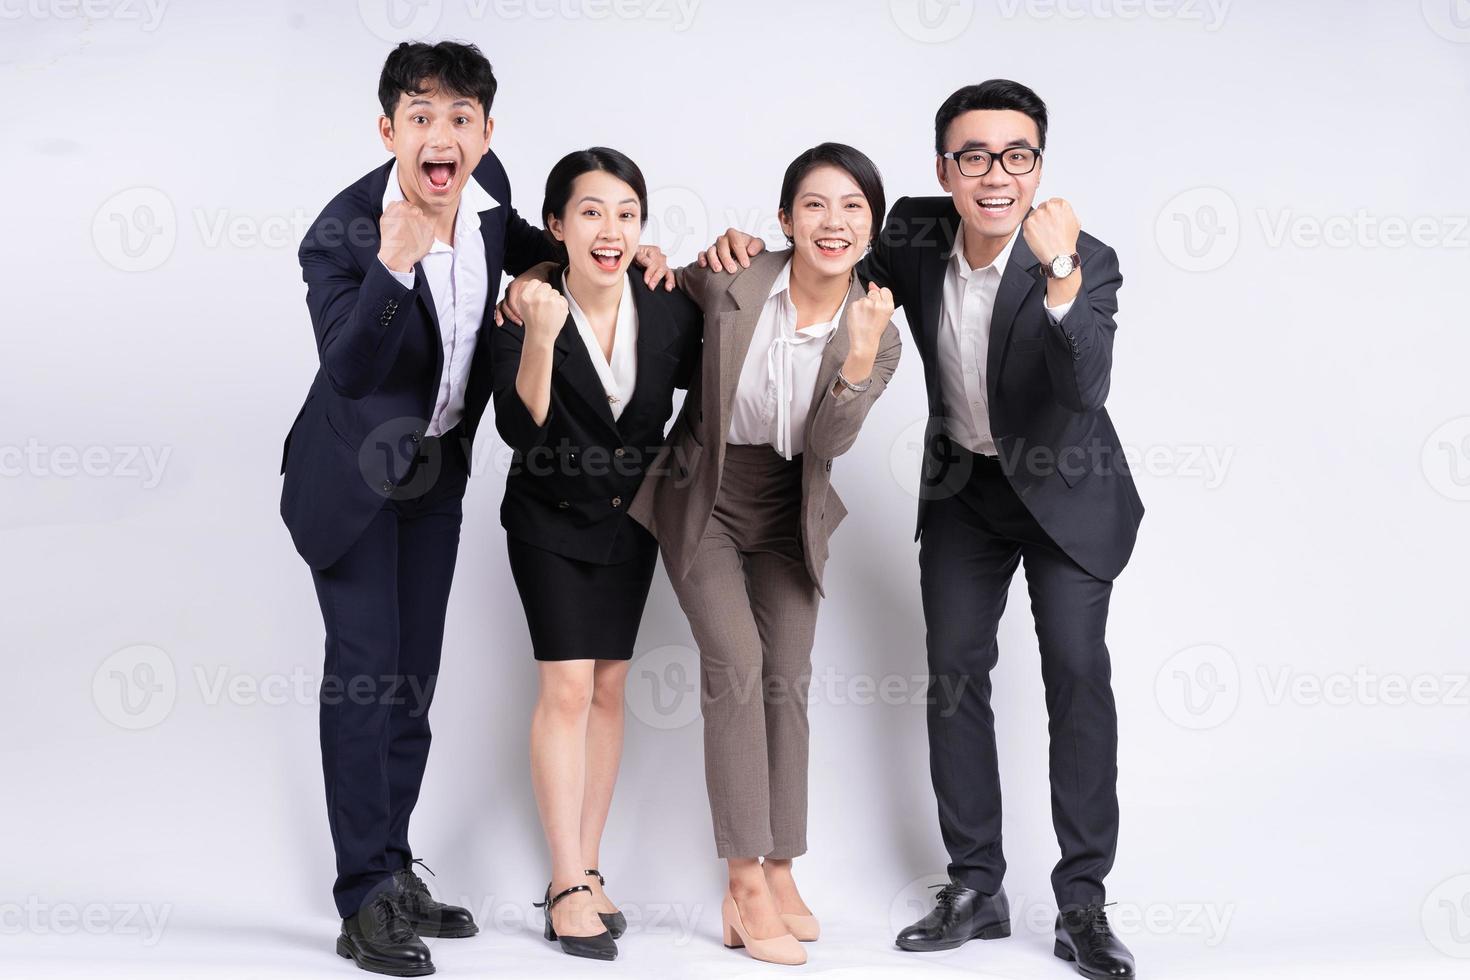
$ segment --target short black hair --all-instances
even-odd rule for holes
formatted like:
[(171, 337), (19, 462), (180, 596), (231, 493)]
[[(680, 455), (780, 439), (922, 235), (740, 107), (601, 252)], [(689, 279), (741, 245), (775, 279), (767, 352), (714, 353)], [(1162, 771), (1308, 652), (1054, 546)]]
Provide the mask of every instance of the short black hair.
[(1013, 110), (1025, 114), (1035, 123), (1038, 133), (1038, 148), (1045, 149), (1047, 126), (1047, 108), (1042, 99), (1026, 85), (1007, 79), (991, 79), (981, 83), (964, 87), (951, 94), (940, 107), (935, 116), (935, 153), (941, 155), (948, 151), (944, 145), (949, 126), (962, 113), (977, 110)]
[(401, 42), (387, 57), (380, 76), (378, 93), (383, 113), (391, 121), (402, 94), (418, 95), (439, 87), (456, 97), (472, 97), (478, 100), (487, 119), (498, 87), (490, 62), (474, 44), (449, 41), (441, 41), (432, 45), (422, 42)]
[(887, 208), (881, 175), (873, 161), (860, 151), (848, 145), (834, 142), (824, 142), (803, 152), (794, 159), (786, 170), (780, 190), (779, 207), (790, 221), (796, 192), (801, 180), (815, 168), (826, 165), (837, 167), (847, 173), (859, 187), (874, 215), (870, 238), (877, 238)]
[(563, 219), (565, 209), (570, 201), (576, 179), (586, 173), (599, 171), (606, 172), (628, 184), (634, 191), (639, 203), (640, 227), (646, 225), (648, 218), (647, 192), (645, 179), (640, 169), (632, 159), (619, 151), (607, 147), (596, 146), (568, 153), (554, 165), (547, 178), (542, 208), (543, 222), (547, 223), (546, 235), (558, 245), (550, 231), (548, 217)]

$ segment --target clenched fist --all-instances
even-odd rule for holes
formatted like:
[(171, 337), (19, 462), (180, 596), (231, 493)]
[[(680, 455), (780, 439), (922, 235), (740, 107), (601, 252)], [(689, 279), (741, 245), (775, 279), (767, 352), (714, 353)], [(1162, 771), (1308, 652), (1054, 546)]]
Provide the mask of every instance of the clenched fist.
[(521, 314), (525, 325), (527, 342), (551, 345), (562, 330), (569, 313), (567, 299), (549, 283), (535, 280), (527, 283), (520, 297)]
[(413, 271), (414, 265), (428, 253), (435, 239), (433, 221), (417, 206), (405, 201), (393, 201), (384, 211), (380, 219), (381, 246), (378, 254), (381, 261), (391, 270), (405, 274)]
[(876, 354), (881, 338), (893, 315), (895, 307), (893, 295), (889, 289), (879, 287), (870, 281), (867, 294), (851, 305), (848, 317), (848, 324), (853, 351)]
[(1048, 263), (1058, 256), (1076, 253), (1080, 227), (1079, 222), (1069, 203), (1061, 198), (1053, 198), (1040, 203), (1025, 220), (1022, 228), (1025, 241), (1033, 253), (1043, 264)]

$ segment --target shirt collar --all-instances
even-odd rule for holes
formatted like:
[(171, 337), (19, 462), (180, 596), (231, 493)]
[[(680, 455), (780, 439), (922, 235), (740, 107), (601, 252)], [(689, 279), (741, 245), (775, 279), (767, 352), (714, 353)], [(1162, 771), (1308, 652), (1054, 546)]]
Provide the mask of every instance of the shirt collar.
[[(498, 203), (472, 175), (461, 192), (460, 205), (456, 218), (456, 231), (463, 227), (467, 230), (479, 230), (481, 213), (497, 207)], [(406, 200), (398, 178), (400, 172), (396, 158), (389, 172), (381, 204), (384, 212), (391, 202)], [(450, 250), (448, 246), (436, 239), (431, 251)]]
[(812, 324), (799, 330), (795, 330), (795, 308), (790, 298), (790, 271), (792, 259), (788, 259), (779, 272), (768, 295), (768, 300), (778, 298), (790, 308), (791, 315), (792, 331), (797, 338), (807, 338), (820, 337), (834, 332), (841, 320), (847, 301), (846, 293), (837, 312), (830, 320), (824, 323)]
[(949, 253), (961, 277), (967, 279), (972, 272), (979, 272), (992, 267), (999, 276), (1003, 276), (1017, 238), (1020, 232), (1020, 226), (1014, 231), (1000, 252), (990, 265), (977, 269), (972, 269), (964, 255), (964, 239), (965, 229), (962, 222), (957, 232), (954, 245)]

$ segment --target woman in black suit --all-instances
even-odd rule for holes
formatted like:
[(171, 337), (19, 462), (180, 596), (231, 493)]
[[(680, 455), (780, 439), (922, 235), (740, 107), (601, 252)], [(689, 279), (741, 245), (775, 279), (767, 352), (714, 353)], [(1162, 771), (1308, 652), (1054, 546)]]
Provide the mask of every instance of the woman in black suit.
[(540, 673), (540, 692), (531, 727), (533, 782), (553, 865), (546, 896), (546, 937), (573, 955), (612, 960), (625, 920), (603, 893), (597, 853), (615, 782), (622, 742), (624, 682), (657, 558), (657, 543), (626, 511), (663, 441), (675, 387), (687, 387), (699, 361), (702, 313), (683, 293), (648, 288), (630, 269), (647, 213), (646, 183), (635, 163), (614, 149), (595, 147), (564, 156), (548, 176), (543, 213), (548, 231), (564, 249), (564, 260), (547, 281), (528, 286), (521, 304), (524, 326), (507, 321), (493, 333), (493, 382), (497, 429), (514, 453), (501, 511), (512, 573), (522, 600)]

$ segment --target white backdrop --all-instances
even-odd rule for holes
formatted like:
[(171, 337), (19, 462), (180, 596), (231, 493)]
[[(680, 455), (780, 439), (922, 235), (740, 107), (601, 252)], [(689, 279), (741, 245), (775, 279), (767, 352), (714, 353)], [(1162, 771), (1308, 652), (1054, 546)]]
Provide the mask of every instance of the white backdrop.
[[(294, 246), (332, 194), (386, 158), (375, 133), (377, 73), (393, 39), (459, 37), (481, 45), (501, 80), (493, 142), (530, 217), (549, 166), (569, 149), (607, 143), (639, 161), (654, 191), (648, 235), (681, 263), (729, 223), (771, 236), (780, 174), (796, 152), (824, 139), (854, 143), (880, 164), (890, 197), (932, 193), (932, 116), (957, 86), (1000, 75), (1030, 83), (1053, 110), (1041, 195), (1067, 196), (1088, 230), (1117, 248), (1125, 275), (1110, 406), (1148, 509), (1133, 561), (1116, 586), (1109, 636), (1121, 725), (1122, 838), (1109, 887), (1113, 918), (1147, 976), (1463, 976), (1470, 947), (1464, 554), (1470, 544), (1470, 391), (1466, 390), (1470, 13), (1464, 0), (1266, 3), (1262, 0), (831, 0), (517, 0), (228, 4), (130, 0), (0, 0), (5, 233), (0, 447), (5, 645), (0, 961), (26, 975), (350, 975), (333, 953), (332, 866), (315, 729), (322, 628), (309, 577), (277, 516), (279, 446), (316, 366)], [(1050, 951), (1052, 862), (1043, 695), (1023, 581), (1017, 580), (995, 675), (1015, 937), (922, 958), (892, 950), (892, 932), (920, 914), (945, 863), (927, 771), (913, 489), (924, 409), (921, 366), (910, 344), (894, 384), (833, 476), (852, 513), (835, 539), (812, 691), (811, 850), (797, 876), (827, 930), (805, 970), (840, 976), (1071, 976)], [(737, 976), (757, 965), (717, 943), (722, 867), (714, 858), (703, 779), (692, 639), (662, 572), (656, 579), (629, 684), (628, 745), (601, 864), (634, 924), (614, 967), (571, 962), (538, 937), (547, 862), (529, 784), (526, 735), (536, 676), (497, 517), (508, 453), (486, 425), (469, 494), (434, 720), (436, 739), (413, 835), (440, 895), (471, 905), (485, 929), (477, 940), (434, 942), (440, 974)]]

